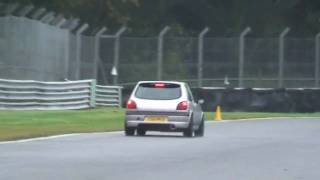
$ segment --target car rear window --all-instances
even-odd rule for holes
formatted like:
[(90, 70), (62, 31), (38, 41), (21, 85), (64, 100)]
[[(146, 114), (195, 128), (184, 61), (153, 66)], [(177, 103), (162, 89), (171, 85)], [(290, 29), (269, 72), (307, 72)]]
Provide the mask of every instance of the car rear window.
[(137, 98), (155, 100), (168, 100), (177, 99), (181, 97), (181, 89), (180, 85), (176, 84), (166, 83), (143, 83), (141, 84), (140, 84), (136, 91), (135, 95)]

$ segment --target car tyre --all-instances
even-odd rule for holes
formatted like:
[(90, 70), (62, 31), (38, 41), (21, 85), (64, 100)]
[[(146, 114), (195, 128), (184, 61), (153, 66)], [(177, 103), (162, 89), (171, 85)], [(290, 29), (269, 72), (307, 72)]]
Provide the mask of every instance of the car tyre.
[(198, 130), (195, 131), (195, 136), (199, 137), (203, 137), (204, 135), (205, 127), (204, 118), (202, 118), (201, 123), (198, 129)]
[(191, 121), (188, 128), (183, 131), (183, 136), (186, 137), (192, 137), (193, 135), (193, 118), (191, 118)]
[(134, 136), (135, 133), (135, 129), (131, 128), (125, 127), (125, 135), (128, 136)]
[(146, 134), (146, 130), (142, 129), (137, 129), (137, 135), (140, 136), (144, 136)]

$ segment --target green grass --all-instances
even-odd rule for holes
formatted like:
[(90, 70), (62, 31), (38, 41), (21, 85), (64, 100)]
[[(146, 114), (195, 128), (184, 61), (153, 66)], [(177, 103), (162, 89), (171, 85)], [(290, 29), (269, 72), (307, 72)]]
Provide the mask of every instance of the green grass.
[(113, 109), (110, 108), (106, 109), (97, 109), (73, 111), (0, 111), (0, 141), (7, 140), (12, 140), (26, 138), (45, 136), (69, 133), (92, 132), (102, 132), (107, 131), (122, 130), (123, 128), (124, 110), (120, 109)]
[[(71, 111), (0, 111), (0, 141), (20, 139), (45, 136), (63, 134), (72, 133), (95, 132), (102, 132), (119, 130), (123, 130), (124, 114), (124, 110), (115, 108), (105, 108), (99, 109)], [(255, 113), (233, 112), (222, 112), (222, 118), (230, 120), (233, 119), (254, 118), (277, 117), (319, 117), (320, 120), (320, 113)], [(214, 120), (214, 113), (206, 113), (206, 119)]]

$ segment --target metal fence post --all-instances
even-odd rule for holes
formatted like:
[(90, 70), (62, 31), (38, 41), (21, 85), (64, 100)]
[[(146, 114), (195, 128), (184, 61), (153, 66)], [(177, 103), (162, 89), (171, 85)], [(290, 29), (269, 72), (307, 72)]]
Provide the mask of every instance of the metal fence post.
[(285, 36), (289, 33), (290, 29), (288, 26), (287, 28), (285, 28), (282, 32), (279, 37), (279, 62), (278, 69), (279, 67), (278, 72), (278, 87), (281, 88), (283, 87), (283, 79), (284, 73), (283, 71), (284, 67), (283, 69), (284, 63), (284, 57), (285, 47), (284, 40)]
[[(70, 39), (71, 33), (72, 32), (68, 31), (67, 30), (66, 39), (68, 43), (65, 46), (65, 54), (64, 69), (64, 80), (69, 80), (70, 78), (70, 73), (69, 71), (71, 58), (70, 57), (71, 50), (70, 47), (71, 37)], [(71, 78), (72, 80), (72, 77)]]
[(203, 41), (204, 37), (208, 32), (210, 30), (207, 26), (199, 35), (198, 40), (198, 87), (202, 87), (203, 71), (203, 48), (204, 44)]
[(104, 33), (105, 33), (107, 29), (108, 28), (104, 27), (103, 28), (99, 30), (96, 34), (94, 38), (95, 42), (94, 47), (94, 55), (93, 72), (93, 78), (97, 80), (98, 82), (98, 63), (100, 60), (100, 36)]
[(158, 80), (162, 80), (162, 73), (163, 69), (162, 71), (163, 61), (163, 38), (166, 33), (170, 30), (170, 27), (168, 26), (166, 26), (160, 33), (158, 37), (158, 51), (157, 49), (158, 57), (157, 55), (158, 59), (158, 65), (157, 78)]
[(319, 47), (320, 49), (320, 33), (318, 33), (315, 38), (315, 87), (319, 88), (319, 77), (320, 71), (319, 73), (320, 58), (320, 54), (319, 49), (320, 51)]
[(65, 18), (63, 18), (55, 24), (56, 27), (61, 28), (63, 24), (67, 21)]
[(60, 14), (56, 14), (53, 19), (53, 20), (50, 21), (50, 25), (52, 25), (58, 27), (57, 24), (61, 22), (62, 20), (63, 18), (64, 20), (64, 16)]
[(38, 9), (34, 12), (33, 13), (31, 16), (32, 19), (38, 20), (41, 16), (43, 14), (47, 11), (46, 10), (45, 8), (42, 8)]
[(80, 20), (78, 19), (71, 19), (67, 20), (62, 26), (61, 24), (61, 28), (68, 29), (71, 31), (75, 31), (73, 30), (75, 29), (79, 26), (80, 22)]
[(32, 11), (35, 7), (33, 5), (29, 5), (24, 7), (19, 11), (18, 16), (20, 17), (24, 17)]
[(81, 50), (82, 46), (81, 35), (89, 26), (88, 24), (85, 24), (83, 25), (77, 30), (76, 35), (76, 56), (75, 61), (76, 59), (75, 66), (75, 80), (79, 80), (80, 79), (81, 67)]
[(50, 23), (51, 20), (52, 22), (53, 18), (54, 20), (55, 14), (54, 12), (48, 12), (50, 13), (46, 13), (40, 20), (41, 22), (46, 23)]
[[(113, 67), (114, 65), (113, 69), (114, 69), (118, 72), (119, 61), (120, 45), (120, 38), (121, 34), (123, 34), (126, 30), (127, 28), (126, 27), (122, 27), (115, 35), (114, 53), (114, 60)], [(118, 78), (119, 76), (117, 72), (117, 75), (113, 75), (113, 84), (116, 85), (118, 84)]]
[(239, 43), (239, 65), (238, 69), (239, 67), (238, 74), (239, 72), (238, 76), (239, 80), (238, 79), (239, 83), (238, 86), (241, 87), (243, 87), (243, 80), (244, 66), (244, 62), (245, 46), (245, 37), (250, 31), (251, 33), (251, 29), (252, 28), (248, 27), (240, 34)]

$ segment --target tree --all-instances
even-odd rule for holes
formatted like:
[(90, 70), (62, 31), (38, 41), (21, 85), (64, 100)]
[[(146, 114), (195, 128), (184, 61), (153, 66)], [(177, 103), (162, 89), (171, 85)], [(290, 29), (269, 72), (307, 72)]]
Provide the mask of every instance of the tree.
[(279, 34), (286, 26), (290, 26), (292, 29), (291, 33), (296, 33), (297, 36), (312, 36), (319, 31), (320, 25), (319, 21), (320, 13), (320, 0), (253, 0), (185, 0), (0, 0), (6, 3), (18, 2), (22, 4), (27, 4), (31, 3), (37, 6), (41, 6), (59, 13), (63, 13), (67, 17), (77, 17), (95, 27), (107, 26), (110, 29), (116, 31), (121, 25), (127, 25), (129, 28), (128, 32), (135, 35), (148, 36), (155, 36), (165, 26), (169, 24), (172, 28), (171, 32), (178, 34), (195, 36), (206, 26), (210, 26), (215, 34), (219, 36), (230, 36), (237, 35), (247, 26), (251, 26), (255, 35), (260, 36), (274, 36)]

